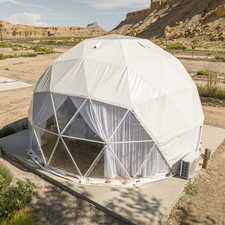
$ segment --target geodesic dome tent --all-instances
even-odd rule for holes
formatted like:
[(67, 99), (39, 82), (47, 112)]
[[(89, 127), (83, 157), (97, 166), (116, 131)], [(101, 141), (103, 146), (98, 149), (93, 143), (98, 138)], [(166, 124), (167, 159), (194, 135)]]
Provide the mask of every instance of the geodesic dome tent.
[(203, 114), (199, 97), (196, 86), (182, 64), (176, 58), (149, 41), (144, 39), (115, 35), (110, 35), (91, 39), (85, 40), (59, 57), (48, 69), (41, 78), (36, 86), (30, 111), (31, 148), (36, 160), (43, 166), (52, 170), (59, 174), (74, 176), (78, 179), (87, 178), (101, 178), (124, 179), (147, 178), (151, 179), (164, 177), (178, 161), (188, 154), (197, 151), (201, 138), (201, 128), (203, 124)]

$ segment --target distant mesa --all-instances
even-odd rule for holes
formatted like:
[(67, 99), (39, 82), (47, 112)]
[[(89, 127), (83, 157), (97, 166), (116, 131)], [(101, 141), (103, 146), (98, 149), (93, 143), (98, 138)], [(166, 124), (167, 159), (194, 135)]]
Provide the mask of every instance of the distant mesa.
[(92, 30), (100, 31), (104, 31), (104, 29), (96, 22), (92, 22), (94, 23), (91, 23), (87, 25), (87, 29)]
[(18, 24), (14, 24), (0, 20), (0, 37), (4, 39), (10, 39), (31, 38), (35, 38), (56, 37), (58, 38), (63, 37), (74, 37), (78, 38), (89, 37), (93, 37), (100, 36), (106, 34), (106, 33), (100, 26), (93, 24), (92, 27), (94, 28), (95, 26), (95, 29), (89, 29), (89, 28), (74, 26), (55, 26), (43, 27), (33, 26)]

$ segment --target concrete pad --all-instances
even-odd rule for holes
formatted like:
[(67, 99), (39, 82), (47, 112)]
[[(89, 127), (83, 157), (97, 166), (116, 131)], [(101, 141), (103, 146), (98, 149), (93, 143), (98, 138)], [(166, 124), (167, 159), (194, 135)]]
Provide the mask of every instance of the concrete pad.
[(11, 90), (15, 89), (28, 87), (33, 86), (27, 83), (21, 82), (11, 79), (3, 77), (0, 77), (0, 91), (4, 91)]
[[(85, 185), (77, 184), (37, 168), (33, 170), (33, 171), (47, 180), (59, 186), (65, 190), (92, 203), (105, 212), (131, 224), (142, 225), (150, 225), (158, 224), (166, 219), (175, 203), (176, 203), (182, 194), (185, 187), (188, 181), (174, 177), (156, 182), (154, 182), (137, 187), (115, 187), (108, 185)], [(27, 165), (31, 162), (26, 158), (26, 154), (28, 139), (28, 131), (26, 130), (9, 136), (0, 140), (0, 144), (7, 152), (7, 154), (12, 155), (19, 159)], [(204, 126), (203, 133), (203, 142), (205, 148), (211, 148), (214, 152), (223, 141), (225, 137), (225, 129), (218, 128), (210, 126)]]
[(214, 152), (219, 146), (223, 141), (225, 137), (225, 129), (212, 126), (206, 125), (204, 125), (202, 136), (203, 144), (203, 149), (208, 148)]

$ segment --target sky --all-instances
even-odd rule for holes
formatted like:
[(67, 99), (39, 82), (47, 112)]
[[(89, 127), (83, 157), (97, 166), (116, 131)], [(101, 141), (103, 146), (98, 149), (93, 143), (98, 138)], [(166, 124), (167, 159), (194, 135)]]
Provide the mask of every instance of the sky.
[(94, 22), (98, 22), (104, 29), (109, 30), (113, 29), (116, 26), (123, 20), (128, 12), (145, 8), (149, 6), (149, 0), (0, 0), (0, 20), (4, 20), (13, 23), (40, 26), (87, 26), (87, 24)]

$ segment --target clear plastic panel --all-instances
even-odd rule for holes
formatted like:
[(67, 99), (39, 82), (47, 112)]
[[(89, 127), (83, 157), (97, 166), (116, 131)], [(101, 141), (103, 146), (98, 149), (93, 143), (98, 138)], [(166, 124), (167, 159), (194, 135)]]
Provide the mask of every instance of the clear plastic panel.
[(51, 79), (52, 67), (49, 67), (45, 73), (43, 75), (39, 81), (36, 87), (36, 88), (35, 92), (46, 92), (50, 91), (50, 83)]
[(51, 131), (55, 133), (58, 133), (57, 129), (57, 125), (54, 113), (51, 97), (50, 93), (36, 93), (34, 94), (33, 103), (33, 124), (44, 129)]
[(39, 147), (37, 139), (34, 133), (33, 129), (30, 129), (30, 135), (31, 143), (30, 141), (31, 145), (31, 148), (34, 153), (39, 157), (39, 159), (43, 160), (43, 162), (44, 162), (41, 152), (40, 148)]
[(83, 101), (84, 103), (84, 99), (77, 97), (71, 97), (58, 94), (53, 94), (54, 104), (56, 111), (57, 119), (59, 126), (60, 131), (62, 131), (65, 127), (67, 124), (75, 114), (82, 103)]
[(149, 177), (154, 176), (158, 174), (165, 174), (169, 173), (170, 169), (168, 165), (165, 161), (162, 156), (159, 152), (156, 145), (154, 147), (150, 153), (150, 154), (143, 164), (140, 168), (137, 175), (143, 177)]
[(104, 154), (100, 154), (102, 155), (98, 158), (93, 166), (93, 169), (92, 167), (90, 174), (89, 172), (88, 177), (97, 178), (105, 178), (104, 171), (105, 159)]
[(95, 112), (96, 119), (97, 121), (98, 131), (101, 132), (101, 138), (102, 136), (105, 140), (109, 140), (120, 123), (124, 117), (127, 111), (128, 110), (117, 106), (115, 106), (108, 104), (103, 103), (96, 101), (91, 100), (94, 112)]
[(145, 130), (140, 123), (133, 114), (132, 112), (129, 112), (124, 120), (113, 136), (110, 141), (113, 142), (117, 142), (138, 141), (142, 141), (151, 140), (151, 138)]
[[(114, 144), (110, 144), (112, 152), (115, 154), (131, 177), (136, 177), (138, 171), (141, 166), (149, 155), (152, 150), (152, 148), (154, 144), (153, 142), (138, 142), (134, 143), (128, 143)], [(139, 174), (137, 175), (141, 175), (143, 174)]]
[(56, 168), (54, 169), (59, 169), (65, 172), (66, 174), (71, 175), (80, 175), (77, 169), (68, 152), (64, 144), (61, 139), (60, 139), (55, 151), (49, 163), (49, 167)]
[(45, 131), (41, 130), (37, 128), (35, 130), (39, 139), (39, 142), (47, 164), (49, 160), (49, 159), (56, 144), (58, 139), (58, 136)]
[(83, 139), (96, 141), (103, 142), (103, 141), (98, 134), (99, 134), (99, 132), (97, 126), (98, 122), (96, 120), (92, 107), (90, 103), (90, 100), (87, 100), (75, 117), (71, 122), (63, 134), (67, 136), (70, 136), (79, 138)]
[(104, 153), (104, 174), (106, 178), (111, 178), (120, 179), (129, 178), (130, 176), (128, 172), (121, 162), (120, 160), (121, 160), (113, 151), (113, 145), (107, 145), (106, 151)]
[(64, 138), (64, 140), (71, 154), (82, 174), (83, 175), (86, 173), (99, 154), (102, 150), (104, 146), (103, 144), (96, 143), (84, 141), (77, 140), (68, 138)]

